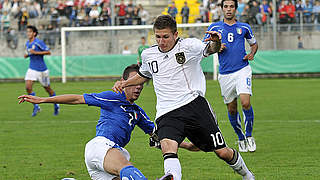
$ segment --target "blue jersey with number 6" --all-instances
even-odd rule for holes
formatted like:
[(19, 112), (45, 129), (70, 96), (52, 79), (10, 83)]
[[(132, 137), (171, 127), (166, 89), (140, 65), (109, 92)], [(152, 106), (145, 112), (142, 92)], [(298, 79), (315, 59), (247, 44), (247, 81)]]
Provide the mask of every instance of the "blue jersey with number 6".
[(88, 94), (84, 94), (85, 103), (91, 106), (96, 106), (101, 108), (100, 118), (96, 127), (96, 136), (103, 136), (114, 142), (122, 147), (124, 147), (130, 140), (133, 129), (137, 125), (146, 133), (152, 133), (155, 124), (151, 121), (142, 108), (135, 104), (130, 104), (126, 99), (125, 93), (117, 93), (110, 91), (104, 91), (106, 92)]
[[(245, 47), (245, 38), (251, 46), (257, 42), (253, 34), (250, 26), (246, 23), (242, 23), (237, 21), (235, 24), (231, 25), (226, 24), (222, 21), (212, 24), (208, 27), (208, 31), (216, 31), (220, 33), (222, 37), (221, 42), (225, 44), (226, 48), (219, 54), (219, 74), (228, 74), (239, 70), (248, 65), (248, 61), (243, 59), (246, 54)], [(206, 34), (204, 38), (205, 39), (209, 37), (209, 34)]]

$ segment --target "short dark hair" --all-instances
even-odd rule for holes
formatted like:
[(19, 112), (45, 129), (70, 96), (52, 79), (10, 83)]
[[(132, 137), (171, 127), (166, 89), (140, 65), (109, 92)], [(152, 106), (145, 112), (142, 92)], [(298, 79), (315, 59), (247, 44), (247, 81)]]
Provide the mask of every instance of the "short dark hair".
[(235, 9), (239, 8), (238, 7), (238, 1), (236, 0), (222, 0), (220, 5), (221, 5), (222, 10), (223, 8), (224, 2), (227, 1), (234, 1), (235, 5)]
[(138, 72), (139, 71), (139, 67), (138, 64), (133, 64), (131, 65), (126, 67), (124, 71), (123, 72), (122, 78), (125, 80), (127, 80), (129, 76), (130, 73), (133, 72)]
[(29, 25), (28, 24), (27, 29), (31, 29), (35, 34), (36, 32), (35, 38), (38, 34), (38, 31), (36, 27), (31, 25)]
[(157, 29), (161, 30), (169, 27), (173, 34), (174, 33), (177, 31), (177, 24), (175, 20), (169, 15), (161, 15), (157, 17), (154, 23), (153, 30)]

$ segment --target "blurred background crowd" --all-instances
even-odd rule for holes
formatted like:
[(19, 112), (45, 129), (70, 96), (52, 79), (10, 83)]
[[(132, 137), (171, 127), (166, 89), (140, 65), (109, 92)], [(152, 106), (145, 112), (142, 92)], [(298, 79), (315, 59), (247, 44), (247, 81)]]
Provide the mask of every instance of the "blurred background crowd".
[[(16, 32), (24, 32), (28, 24), (36, 25), (41, 32), (48, 33), (44, 38), (48, 44), (54, 46), (56, 36), (59, 32), (61, 27), (100, 26), (123, 25), (141, 25), (152, 24), (153, 20), (159, 13), (159, 7), (162, 14), (169, 14), (177, 19), (177, 23), (190, 23), (213, 22), (221, 20), (223, 17), (220, 7), (221, 0), (196, 0), (197, 6), (192, 1), (178, 0), (173, 1), (171, 0), (1, 0), (0, 5), (0, 19), (1, 37), (6, 39), (9, 47), (15, 48), (16, 44)], [(287, 25), (282, 30), (290, 30), (290, 24), (299, 24), (312, 25), (313, 31), (320, 31), (320, 19), (319, 15), (320, 9), (320, 0), (275, 0), (275, 4), (270, 0), (239, 0), (239, 5), (237, 15), (238, 20), (248, 23), (252, 26), (262, 26), (274, 24), (274, 17), (276, 17), (277, 24), (282, 24)], [(166, 6), (152, 6), (152, 4), (161, 2)]]

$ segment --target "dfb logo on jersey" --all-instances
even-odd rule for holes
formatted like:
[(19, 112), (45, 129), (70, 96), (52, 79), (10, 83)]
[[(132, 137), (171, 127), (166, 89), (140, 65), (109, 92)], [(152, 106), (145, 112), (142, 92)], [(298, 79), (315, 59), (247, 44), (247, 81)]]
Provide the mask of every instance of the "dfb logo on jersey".
[(175, 54), (177, 63), (182, 64), (184, 64), (186, 60), (184, 53), (185, 52), (180, 52)]
[(238, 34), (241, 35), (242, 33), (242, 29), (240, 28), (236, 28)]

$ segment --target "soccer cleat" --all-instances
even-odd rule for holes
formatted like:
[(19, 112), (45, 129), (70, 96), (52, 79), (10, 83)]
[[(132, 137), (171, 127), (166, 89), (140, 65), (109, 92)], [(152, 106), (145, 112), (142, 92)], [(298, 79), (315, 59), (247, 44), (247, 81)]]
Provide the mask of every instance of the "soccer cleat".
[(249, 151), (251, 152), (255, 152), (256, 150), (256, 146), (255, 139), (252, 137), (247, 137), (247, 146)]
[(247, 140), (246, 139), (238, 141), (239, 151), (240, 152), (248, 152)]
[(243, 175), (243, 180), (255, 180), (255, 178), (252, 172), (250, 170), (249, 173), (247, 173), (244, 177)]
[(155, 179), (158, 180), (174, 180), (173, 177), (174, 176), (170, 173), (168, 173), (166, 174), (159, 179)]
[(54, 104), (54, 114), (55, 116), (59, 114), (59, 108), (60, 110), (59, 104)]
[(38, 105), (35, 105), (33, 109), (32, 116), (32, 117), (36, 116), (38, 112), (40, 112), (41, 109), (40, 108)]

